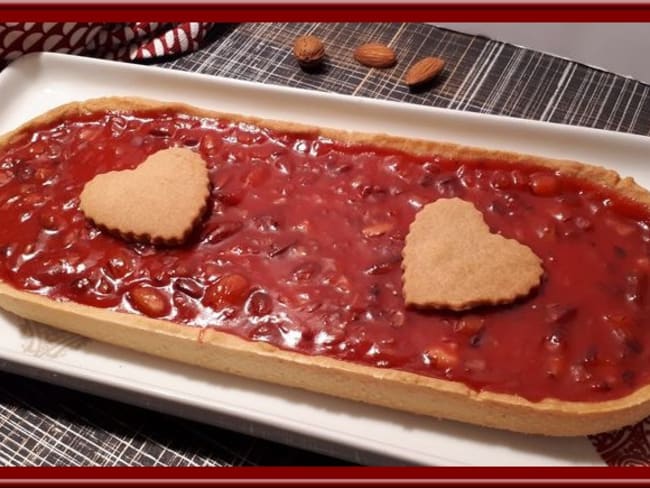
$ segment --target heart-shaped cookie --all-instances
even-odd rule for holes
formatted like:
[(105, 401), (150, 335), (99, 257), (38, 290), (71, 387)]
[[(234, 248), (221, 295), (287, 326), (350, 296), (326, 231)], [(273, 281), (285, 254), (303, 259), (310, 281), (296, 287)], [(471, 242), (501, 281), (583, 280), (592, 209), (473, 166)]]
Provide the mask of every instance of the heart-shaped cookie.
[(188, 149), (172, 148), (159, 151), (150, 156), (135, 169), (109, 172), (96, 176), (85, 185), (80, 197), (80, 210), (96, 225), (129, 240), (170, 245), (179, 243), (186, 239), (205, 211), (210, 189), (210, 182), (206, 164), (200, 155)]
[(427, 205), (419, 211), (410, 227), (403, 252), (403, 292), (407, 305), (426, 308), (462, 310), (482, 305), (492, 305), (509, 303), (528, 294), (539, 285), (543, 272), (541, 259), (528, 247), (516, 241), (490, 232), (481, 212), (472, 203), (456, 198), (439, 200)]

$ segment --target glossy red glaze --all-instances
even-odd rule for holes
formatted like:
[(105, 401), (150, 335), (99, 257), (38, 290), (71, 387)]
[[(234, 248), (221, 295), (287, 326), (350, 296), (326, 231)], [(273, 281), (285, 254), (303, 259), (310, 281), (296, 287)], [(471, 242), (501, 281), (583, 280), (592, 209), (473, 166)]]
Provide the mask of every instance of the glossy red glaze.
[[(650, 349), (648, 279), (649, 212), (609, 192), (532, 165), (447, 160), (434, 156), (416, 157), (389, 150), (342, 144), (318, 136), (289, 135), (226, 120), (211, 121), (170, 113), (143, 113), (130, 116), (99, 114), (46, 127), (0, 152), (0, 278), (20, 289), (51, 297), (131, 313), (144, 313), (190, 326), (211, 327), (251, 340), (269, 342), (285, 349), (459, 381), (478, 389), (519, 394), (531, 400), (552, 397), (569, 400), (601, 400), (619, 397), (650, 381)], [(535, 294), (513, 305), (461, 313), (406, 311), (401, 292), (401, 251), (409, 224), (423, 204), (454, 195), (475, 203), (492, 229), (529, 245), (543, 260), (546, 273), (542, 286)], [(98, 173), (134, 167), (153, 152), (177, 144), (199, 151), (209, 163), (213, 199), (206, 218), (189, 243), (179, 248), (158, 249), (147, 245), (126, 243), (91, 226), (77, 207), (82, 185)]]

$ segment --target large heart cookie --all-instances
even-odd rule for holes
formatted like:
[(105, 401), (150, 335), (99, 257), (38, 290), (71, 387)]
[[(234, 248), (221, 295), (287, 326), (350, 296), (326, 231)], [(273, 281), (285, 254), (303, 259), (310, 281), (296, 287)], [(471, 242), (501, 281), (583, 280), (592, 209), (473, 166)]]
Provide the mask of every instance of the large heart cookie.
[(205, 211), (210, 189), (209, 176), (205, 161), (199, 155), (188, 149), (174, 148), (160, 151), (150, 156), (134, 170), (113, 171), (96, 176), (85, 185), (80, 197), (80, 208), (87, 217), (99, 227), (118, 234), (126, 239), (159, 244), (176, 244), (182, 242), (190, 233)]
[(407, 305), (428, 308), (462, 310), (481, 305), (492, 305), (509, 303), (528, 294), (539, 285), (543, 272), (541, 260), (531, 249), (515, 240), (491, 233), (480, 212), (470, 203), (456, 198), (439, 200), (424, 207), (417, 215), (409, 230), (403, 252), (403, 291)]

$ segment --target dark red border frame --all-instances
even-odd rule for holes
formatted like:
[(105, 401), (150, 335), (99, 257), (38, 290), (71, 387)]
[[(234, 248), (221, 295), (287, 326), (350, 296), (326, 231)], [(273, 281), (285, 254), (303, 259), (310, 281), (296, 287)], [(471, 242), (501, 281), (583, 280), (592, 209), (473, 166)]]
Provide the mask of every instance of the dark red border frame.
[[(18, 21), (96, 21), (109, 22), (135, 20), (168, 21), (207, 21), (230, 22), (255, 21), (305, 21), (336, 22), (340, 21), (445, 22), (479, 22), (500, 21), (523, 22), (631, 22), (650, 21), (650, 4), (622, 3), (618, 4), (536, 3), (514, 5), (506, 3), (481, 3), (461, 4), (448, 2), (424, 5), (420, 3), (380, 4), (349, 3), (345, 4), (314, 3), (308, 4), (265, 3), (208, 5), (199, 3), (158, 4), (154, 6), (144, 3), (115, 4), (105, 3), (82, 4), (64, 3), (0, 3), (0, 18), (3, 22)], [(301, 468), (282, 467), (264, 468), (62, 468), (0, 468), (0, 486), (57, 486), (84, 485), (120, 486), (133, 484), (152, 486), (303, 486), (457, 486), (565, 485), (574, 486), (605, 486), (650, 485), (650, 468), (383, 468)]]
[(0, 15), (3, 21), (90, 21), (100, 19), (105, 22), (150, 20), (155, 21), (207, 21), (230, 22), (255, 21), (261, 22), (284, 21), (338, 21), (453, 22), (457, 21), (470, 22), (502, 21), (535, 22), (633, 22), (650, 21), (650, 3), (610, 3), (606, 4), (556, 3), (539, 2), (522, 4), (474, 2), (466, 4), (454, 3), (448, 0), (440, 3), (400, 3), (388, 4), (352, 3), (338, 4), (322, 2), (298, 4), (262, 2), (241, 4), (231, 2), (210, 4), (188, 2), (149, 4), (144, 3), (112, 4), (104, 2), (96, 2), (91, 4), (67, 3), (54, 4), (45, 2), (29, 4), (15, 2), (0, 4)]
[(607, 486), (650, 485), (650, 470), (642, 468), (431, 468), (422, 467), (402, 468), (379, 467), (375, 468), (342, 467), (328, 468), (290, 468), (286, 467), (256, 468), (234, 468), (0, 468), (0, 485), (25, 486), (73, 486), (90, 484), (104, 486), (113, 486), (129, 484), (152, 486), (288, 486), (369, 486), (381, 488), (387, 486), (515, 486), (524, 485), (545, 486), (551, 484), (563, 486)]

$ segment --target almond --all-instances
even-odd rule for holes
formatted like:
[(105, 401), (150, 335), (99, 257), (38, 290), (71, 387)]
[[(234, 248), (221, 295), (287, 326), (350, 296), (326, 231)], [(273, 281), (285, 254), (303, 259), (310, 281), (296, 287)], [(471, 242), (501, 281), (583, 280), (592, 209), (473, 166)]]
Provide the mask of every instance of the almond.
[(299, 36), (294, 42), (293, 53), (301, 66), (306, 67), (314, 67), (321, 63), (325, 55), (324, 43), (317, 37), (312, 35)]
[(385, 45), (377, 43), (367, 43), (357, 47), (354, 53), (354, 58), (360, 63), (365, 66), (379, 68), (387, 68), (393, 66), (396, 62), (396, 55), (393, 49)]
[(408, 70), (404, 78), (405, 83), (410, 86), (414, 86), (422, 84), (432, 80), (441, 72), (445, 65), (445, 61), (437, 57), (425, 57), (412, 65)]

